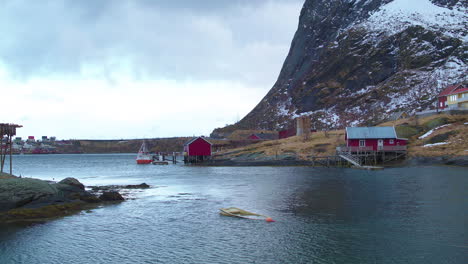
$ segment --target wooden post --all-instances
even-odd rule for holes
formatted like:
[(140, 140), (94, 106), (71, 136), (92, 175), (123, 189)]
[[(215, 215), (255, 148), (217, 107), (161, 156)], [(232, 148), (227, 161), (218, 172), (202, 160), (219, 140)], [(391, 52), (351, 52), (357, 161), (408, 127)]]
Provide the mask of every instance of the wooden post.
[(13, 176), (12, 171), (12, 137), (10, 134), (9, 137), (10, 151), (9, 156), (10, 154), (10, 175)]
[(3, 125), (0, 125), (0, 172), (3, 172), (4, 161), (3, 156), (4, 155), (3, 150), (3, 137), (4, 133), (3, 129)]

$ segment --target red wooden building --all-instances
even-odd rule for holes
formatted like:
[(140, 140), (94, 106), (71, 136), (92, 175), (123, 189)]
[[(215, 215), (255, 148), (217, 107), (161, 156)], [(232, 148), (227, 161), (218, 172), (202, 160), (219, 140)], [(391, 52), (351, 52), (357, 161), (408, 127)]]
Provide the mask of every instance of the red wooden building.
[(438, 109), (442, 109), (442, 110), (448, 107), (449, 106), (447, 102), (448, 96), (450, 95), (456, 90), (460, 88), (463, 88), (463, 85), (459, 84), (455, 85), (449, 86), (443, 90), (442, 91), (438, 96)]
[(209, 158), (212, 154), (212, 144), (204, 138), (202, 137), (196, 137), (184, 144), (184, 151), (185, 161), (190, 163), (199, 162), (200, 162)]
[(372, 151), (399, 151), (406, 150), (406, 146), (408, 140), (403, 138), (398, 138), (397, 134), (394, 127), (347, 127), (346, 130), (345, 139), (347, 143), (347, 150), (351, 152)]
[(297, 129), (295, 127), (293, 128), (287, 129), (280, 131), (279, 132), (279, 139), (290, 138), (288, 137), (296, 136)]

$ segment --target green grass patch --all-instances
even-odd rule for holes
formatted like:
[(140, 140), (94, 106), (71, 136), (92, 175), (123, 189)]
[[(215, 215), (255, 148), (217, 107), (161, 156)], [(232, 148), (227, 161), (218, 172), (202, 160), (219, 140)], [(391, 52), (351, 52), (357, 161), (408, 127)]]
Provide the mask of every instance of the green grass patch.
[(397, 126), (395, 129), (397, 133), (398, 137), (403, 138), (409, 138), (417, 135), (423, 131), (424, 130), (420, 127), (416, 126), (405, 125), (401, 125), (403, 126)]
[(448, 118), (444, 117), (440, 117), (429, 121), (423, 124), (428, 130), (444, 125), (448, 123)]
[(449, 132), (442, 134), (440, 134), (430, 138), (430, 139), (425, 142), (425, 144), (432, 144), (436, 143), (445, 142), (451, 136), (456, 134), (456, 132), (454, 131), (449, 131)]

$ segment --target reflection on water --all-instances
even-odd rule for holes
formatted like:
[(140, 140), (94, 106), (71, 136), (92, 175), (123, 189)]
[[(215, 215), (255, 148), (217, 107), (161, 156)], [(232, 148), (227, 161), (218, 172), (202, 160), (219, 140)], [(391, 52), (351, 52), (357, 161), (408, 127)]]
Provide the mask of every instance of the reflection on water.
[[(87, 185), (149, 183), (153, 188), (133, 193), (137, 198), (118, 205), (104, 207), (54, 221), (32, 226), (0, 226), (0, 263), (255, 263), (464, 263), (468, 256), (468, 209), (468, 181), (465, 168), (431, 167), (397, 168), (371, 172), (347, 169), (303, 168), (224, 168), (169, 166), (136, 166), (133, 155), (57, 155), (53, 156), (21, 156), (16, 159), (15, 173), (46, 179), (74, 176)], [(217, 208), (233, 206), (272, 216), (277, 222), (271, 223), (218, 216)]]

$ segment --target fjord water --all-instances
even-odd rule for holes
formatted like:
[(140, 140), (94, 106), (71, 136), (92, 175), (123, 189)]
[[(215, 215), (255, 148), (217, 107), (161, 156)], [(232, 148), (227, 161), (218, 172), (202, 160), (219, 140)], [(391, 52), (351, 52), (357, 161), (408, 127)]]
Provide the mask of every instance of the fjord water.
[[(137, 184), (144, 182), (151, 185), (151, 189), (135, 191), (129, 195), (134, 198), (120, 204), (107, 206), (40, 224), (27, 226), (9, 225), (0, 226), (0, 263), (266, 263), (465, 263), (468, 258), (468, 174), (466, 168), (448, 167), (421, 167), (391, 168), (381, 171), (296, 167), (194, 167), (179, 165), (160, 166), (135, 164), (135, 155), (35, 155), (15, 156), (14, 174), (30, 177), (59, 180), (66, 177), (75, 177), (86, 185)], [(219, 216), (218, 208), (234, 206), (270, 216), (277, 221), (273, 223)]]

